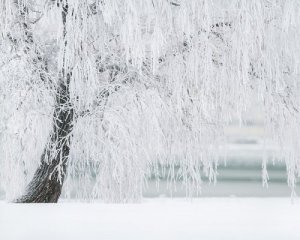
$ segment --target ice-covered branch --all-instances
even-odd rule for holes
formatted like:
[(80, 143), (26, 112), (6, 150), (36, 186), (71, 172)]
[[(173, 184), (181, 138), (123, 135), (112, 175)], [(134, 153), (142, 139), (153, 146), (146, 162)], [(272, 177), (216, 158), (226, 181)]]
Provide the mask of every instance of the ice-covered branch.
[[(280, 147), (287, 165), (289, 186), (294, 189), (299, 172), (300, 140), (299, 53), (300, 21), (299, 4), (296, 0), (286, 1), (233, 1), (199, 0), (180, 1), (152, 0), (105, 0), (101, 1), (71, 0), (20, 1), (16, 4), (5, 0), (0, 10), (1, 52), (0, 87), (0, 127), (5, 130), (0, 141), (4, 157), (3, 164), (9, 169), (18, 165), (21, 173), (26, 171), (29, 179), (41, 158), (58, 163), (52, 169), (51, 179), (57, 178), (62, 183), (66, 173), (66, 192), (76, 186), (80, 197), (100, 198), (112, 201), (129, 201), (141, 197), (144, 182), (150, 176), (159, 176), (163, 172), (171, 183), (179, 179), (185, 184), (187, 195), (199, 192), (203, 173), (212, 181), (216, 180), (218, 160), (223, 153), (226, 127), (235, 122), (243, 123), (245, 113), (254, 101), (261, 108), (268, 140)], [(3, 182), (22, 182), (25, 176), (11, 178), (12, 172), (5, 170)], [(268, 161), (264, 158), (263, 173), (267, 176), (266, 167)], [(75, 186), (79, 178), (80, 184)]]

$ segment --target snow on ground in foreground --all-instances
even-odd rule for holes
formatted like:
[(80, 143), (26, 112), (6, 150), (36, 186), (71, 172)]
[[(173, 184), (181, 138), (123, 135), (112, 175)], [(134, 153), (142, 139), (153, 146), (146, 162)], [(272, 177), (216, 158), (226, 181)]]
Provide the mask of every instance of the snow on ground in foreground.
[(106, 240), (114, 239), (129, 240), (179, 239), (190, 240), (233, 240), (237, 239), (246, 240), (282, 240), (300, 240), (300, 203), (298, 199), (293, 205), (290, 198), (203, 198), (191, 201), (180, 199), (146, 199), (140, 204), (115, 204), (64, 202), (57, 204), (20, 204), (0, 203), (0, 240), (34, 240), (38, 239), (49, 240), (67, 239)]

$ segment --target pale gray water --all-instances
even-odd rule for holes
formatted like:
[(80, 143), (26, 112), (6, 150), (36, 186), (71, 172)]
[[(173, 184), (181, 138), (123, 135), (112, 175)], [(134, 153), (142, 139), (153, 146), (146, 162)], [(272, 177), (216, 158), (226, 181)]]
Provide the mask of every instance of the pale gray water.
[[(216, 184), (210, 183), (204, 177), (204, 180), (200, 197), (226, 197), (230, 196), (245, 197), (290, 197), (291, 191), (287, 184), (287, 176), (285, 167), (283, 163), (269, 164), (268, 169), (269, 178), (268, 187), (263, 187), (262, 182), (261, 161), (241, 162), (232, 160), (228, 162), (226, 167), (222, 165), (218, 167), (218, 179)], [(144, 193), (144, 197), (158, 197), (162, 196), (185, 197), (186, 195), (185, 189), (180, 183), (176, 184), (177, 191), (173, 191), (172, 193), (168, 190), (167, 183), (163, 178), (159, 184), (159, 188), (158, 190), (155, 181), (149, 181), (148, 188)]]

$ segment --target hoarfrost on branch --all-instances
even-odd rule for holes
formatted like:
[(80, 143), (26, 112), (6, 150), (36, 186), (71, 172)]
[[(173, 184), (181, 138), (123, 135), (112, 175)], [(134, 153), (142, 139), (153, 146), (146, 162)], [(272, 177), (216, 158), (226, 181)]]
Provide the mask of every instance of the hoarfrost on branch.
[[(279, 144), (281, 154), (287, 165), (288, 183), (293, 191), (300, 172), (300, 84), (299, 80), (300, 60), (300, 3), (296, 0), (229, 0), (183, 0), (179, 1), (159, 0), (39, 0), (0, 0), (0, 179), (9, 199), (19, 195), (31, 179), (45, 149), (51, 152), (51, 156), (61, 152), (49, 143), (53, 124), (57, 92), (63, 72), (68, 71), (71, 77), (68, 84), (71, 99), (61, 109), (71, 108), (74, 112), (73, 129), (66, 137), (71, 138), (67, 172), (62, 171), (59, 163), (54, 171), (67, 175), (64, 186), (67, 194), (75, 187), (79, 193), (78, 197), (91, 198), (100, 198), (110, 201), (127, 201), (139, 199), (146, 179), (152, 175), (157, 177), (163, 174), (169, 179), (170, 187), (178, 179), (186, 186), (187, 195), (191, 196), (201, 190), (201, 174), (205, 174), (212, 181), (216, 180), (218, 160), (225, 146), (224, 130), (235, 118), (243, 123), (243, 116), (253, 101), (258, 101), (263, 109), (266, 132), (271, 133), (273, 144)], [(69, 6), (65, 22), (60, 19), (64, 4)], [(264, 183), (268, 178), (265, 159), (263, 163)]]

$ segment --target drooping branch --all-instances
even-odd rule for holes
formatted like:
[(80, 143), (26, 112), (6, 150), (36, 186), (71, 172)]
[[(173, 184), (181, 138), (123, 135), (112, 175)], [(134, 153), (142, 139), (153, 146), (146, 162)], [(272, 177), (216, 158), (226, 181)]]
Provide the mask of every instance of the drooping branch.
[(48, 64), (46, 59), (44, 58), (39, 46), (34, 40), (33, 34), (28, 17), (29, 11), (26, 5), (20, 4), (19, 5), (19, 1), (15, 1), (16, 6), (19, 10), (18, 23), (23, 34), (21, 39), (18, 39), (9, 33), (7, 35), (8, 38), (14, 46), (16, 48), (20, 47), (26, 57), (28, 62), (33, 66), (35, 72), (37, 72), (40, 80), (46, 84), (50, 85), (51, 88), (53, 88), (54, 84), (49, 74), (48, 69)]

